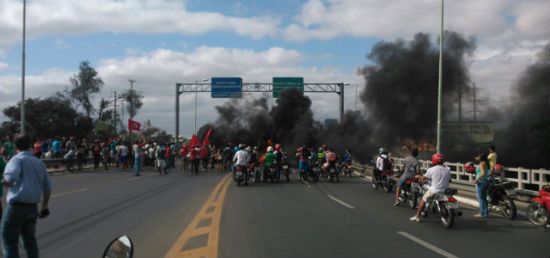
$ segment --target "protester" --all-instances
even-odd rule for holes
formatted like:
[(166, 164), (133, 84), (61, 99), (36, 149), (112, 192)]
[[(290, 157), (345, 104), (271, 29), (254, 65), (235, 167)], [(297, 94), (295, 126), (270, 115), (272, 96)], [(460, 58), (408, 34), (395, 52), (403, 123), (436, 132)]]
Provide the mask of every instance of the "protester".
[(487, 197), (487, 192), (489, 185), (489, 180), (490, 168), (489, 170), (487, 155), (484, 153), (480, 153), (474, 158), (479, 164), (476, 170), (476, 178), (474, 182), (476, 186), (476, 193), (479, 203), (480, 213), (473, 216), (476, 217), (487, 218), (489, 214), (488, 208)]
[(56, 138), (56, 139), (53, 140), (51, 148), (53, 153), (53, 157), (56, 158), (61, 158), (62, 156), (62, 145), (61, 141)]
[(134, 176), (140, 176), (141, 168), (142, 157), (142, 153), (141, 144), (137, 141), (135, 141), (133, 146), (134, 160)]
[(488, 150), (488, 154), (487, 158), (489, 163), (489, 168), (492, 174), (496, 174), (495, 167), (497, 163), (497, 156), (496, 149), (494, 145), (490, 145)]
[[(15, 140), (15, 147), (18, 152), (7, 164), (3, 178), (2, 184), (8, 188), (7, 198), (6, 196), (7, 205), (6, 209), (3, 213), (1, 224), (3, 254), (5, 258), (15, 257), (19, 257), (18, 248), (19, 237), (22, 236), (27, 256), (34, 258), (39, 257), (37, 241), (35, 236), (36, 228), (36, 219), (45, 217), (49, 215), (48, 204), (51, 191), (51, 184), (45, 164), (39, 159), (33, 156), (29, 151), (31, 141), (29, 137), (24, 135), (18, 135)], [(42, 201), (39, 213), (37, 205), (41, 200), (42, 195)]]
[(33, 148), (33, 153), (35, 157), (40, 158), (41, 158), (42, 154), (42, 142), (38, 137), (34, 143)]
[(102, 147), (101, 147), (99, 139), (95, 139), (92, 148), (93, 159), (94, 161), (94, 169), (98, 169), (100, 164)]

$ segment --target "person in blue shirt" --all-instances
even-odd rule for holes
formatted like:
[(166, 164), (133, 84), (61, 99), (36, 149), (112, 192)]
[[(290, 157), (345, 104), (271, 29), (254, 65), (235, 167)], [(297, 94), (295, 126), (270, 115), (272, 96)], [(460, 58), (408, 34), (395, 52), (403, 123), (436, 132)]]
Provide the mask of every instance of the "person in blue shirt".
[[(45, 164), (39, 159), (32, 155), (29, 150), (31, 143), (30, 137), (24, 135), (18, 135), (15, 139), (15, 147), (18, 153), (7, 163), (3, 177), (2, 184), (8, 188), (6, 199), (7, 203), (6, 209), (3, 213), (1, 224), (1, 228), (3, 252), (4, 257), (19, 257), (18, 250), (18, 245), (20, 234), (23, 240), (25, 249), (28, 257), (39, 257), (38, 245), (35, 235), (37, 217), (43, 218), (49, 214), (48, 206), (51, 190), (51, 184)], [(41, 201), (40, 214), (37, 205)]]
[(61, 141), (57, 139), (54, 139), (52, 143), (52, 147), (51, 148), (53, 153), (53, 157), (57, 158), (61, 158), (62, 157), (61, 148)]

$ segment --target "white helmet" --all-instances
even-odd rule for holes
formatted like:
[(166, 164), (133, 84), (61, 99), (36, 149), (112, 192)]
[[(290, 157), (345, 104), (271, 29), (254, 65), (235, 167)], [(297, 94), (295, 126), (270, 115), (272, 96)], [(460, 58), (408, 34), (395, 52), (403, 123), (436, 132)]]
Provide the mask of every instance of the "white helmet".
[(269, 146), (267, 149), (267, 152), (273, 152), (273, 147)]

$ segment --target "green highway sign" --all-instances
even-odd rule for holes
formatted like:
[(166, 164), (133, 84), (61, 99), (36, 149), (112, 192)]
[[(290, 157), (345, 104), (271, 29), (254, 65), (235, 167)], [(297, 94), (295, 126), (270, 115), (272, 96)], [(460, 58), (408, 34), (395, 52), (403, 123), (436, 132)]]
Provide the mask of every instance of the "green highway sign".
[(273, 97), (276, 98), (280, 97), (281, 92), (288, 89), (293, 88), (297, 89), (301, 92), (303, 93), (304, 91), (304, 81), (303, 77), (273, 77), (273, 87), (272, 91), (273, 93)]

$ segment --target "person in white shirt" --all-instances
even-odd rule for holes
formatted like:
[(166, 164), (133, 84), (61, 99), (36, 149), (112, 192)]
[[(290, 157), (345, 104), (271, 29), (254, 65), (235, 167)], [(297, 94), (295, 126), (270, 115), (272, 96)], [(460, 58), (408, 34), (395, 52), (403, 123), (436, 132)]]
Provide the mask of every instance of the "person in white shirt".
[(421, 213), (425, 207), (426, 202), (435, 194), (439, 192), (444, 191), (449, 185), (451, 177), (451, 173), (449, 169), (443, 166), (445, 158), (443, 154), (437, 153), (432, 156), (432, 165), (434, 166), (427, 170), (426, 174), (424, 176), (418, 175), (415, 177), (422, 181), (428, 179), (430, 186), (428, 190), (424, 195), (419, 205), (415, 216), (411, 217), (409, 220), (419, 222)]
[(244, 174), (244, 185), (248, 185), (248, 164), (250, 160), (250, 154), (245, 150), (245, 146), (244, 144), (240, 144), (238, 149), (239, 149), (235, 154), (233, 158), (233, 160), (235, 167), (234, 173), (236, 173), (237, 169), (237, 168), (241, 168), (241, 170)]
[(233, 158), (233, 161), (236, 166), (246, 167), (247, 166), (250, 159), (250, 157), (249, 153), (245, 150), (245, 146), (244, 144), (240, 144), (239, 147), (239, 151), (236, 152)]

